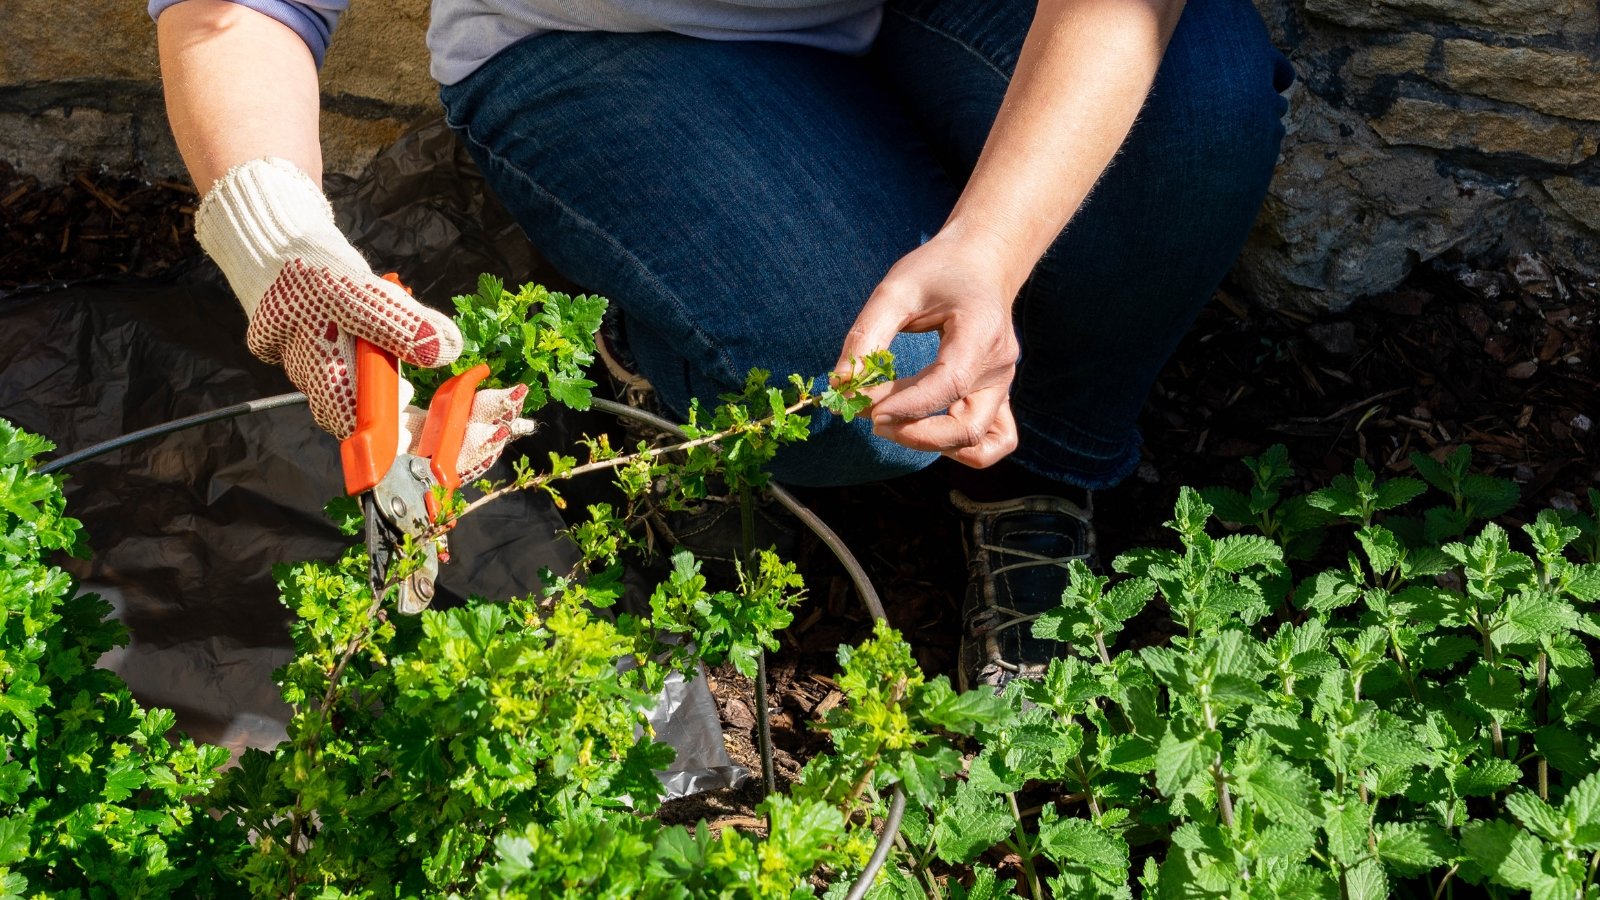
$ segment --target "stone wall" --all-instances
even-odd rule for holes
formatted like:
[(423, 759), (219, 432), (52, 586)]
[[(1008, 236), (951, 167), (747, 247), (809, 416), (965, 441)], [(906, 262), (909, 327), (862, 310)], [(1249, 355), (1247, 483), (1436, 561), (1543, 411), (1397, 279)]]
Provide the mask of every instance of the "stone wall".
[[(1278, 44), (1289, 52), (1298, 73), (1282, 167), (1236, 276), (1247, 291), (1265, 303), (1312, 309), (1344, 309), (1354, 298), (1393, 286), (1419, 261), (1535, 249), (1559, 267), (1592, 277), (1600, 266), (1600, 23), (1595, 0), (1256, 0)], [(152, 25), (137, 1), (87, 0), (64, 7), (56, 0), (6, 0), (7, 39), (0, 47), (0, 160), (48, 180), (61, 177), (68, 159), (142, 170), (153, 178), (182, 174), (161, 107)], [(423, 41), (427, 0), (354, 3), (324, 66), (325, 165), (330, 173), (353, 173), (410, 124), (438, 112)]]
[(1250, 293), (1268, 303), (1337, 310), (1359, 297), (1394, 285), (1420, 260), (1534, 250), (1564, 269), (1592, 277), (1600, 267), (1600, 166), (1595, 159), (1600, 133), (1600, 27), (1594, 0), (1256, 0), (1278, 44), (1289, 52), (1301, 82), (1293, 89), (1290, 133), (1269, 200), (1236, 275)]
[[(87, 163), (122, 169), (140, 168), (150, 178), (182, 177), (183, 167), (175, 149), (162, 105), (154, 26), (140, 0), (80, 0), (66, 5), (56, 0), (4, 0), (5, 41), (0, 44), (0, 161), (49, 182), (60, 178), (72, 165)], [(326, 171), (354, 175), (410, 125), (438, 113), (437, 89), (429, 76), (424, 36), (429, 0), (387, 0), (355, 3), (342, 23), (323, 70), (322, 128)]]

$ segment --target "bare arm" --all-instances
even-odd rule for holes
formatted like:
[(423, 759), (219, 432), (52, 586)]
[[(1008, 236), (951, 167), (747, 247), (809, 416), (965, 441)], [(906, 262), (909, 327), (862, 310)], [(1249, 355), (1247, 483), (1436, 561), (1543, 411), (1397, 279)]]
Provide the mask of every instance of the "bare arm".
[(187, 0), (165, 10), (158, 19), (158, 44), (169, 120), (182, 156), (201, 195), (231, 167), (255, 158), (278, 157), (294, 163), (320, 184), (322, 167), (318, 128), (319, 94), (315, 61), (302, 39), (284, 25), (249, 8), (223, 0)]
[(1026, 39), (1014, 78), (971, 178), (944, 229), (996, 254), (1017, 289), (1087, 195), (1126, 137), (1150, 89), (1183, 5), (1182, 0), (1043, 0)]
[(1037, 262), (1081, 204), (1128, 134), (1150, 88), (1183, 5), (1183, 0), (1041, 0), (1011, 83), (976, 167), (947, 222), (935, 237), (897, 263), (867, 303), (847, 339), (837, 368), (847, 370), (851, 356), (887, 346), (897, 331), (940, 331), (939, 359), (925, 371), (879, 390), (872, 412), (877, 432), (909, 447), (939, 451), (974, 467), (993, 464), (1016, 448), (1016, 430), (1007, 399), (1018, 350), (1011, 324), (1011, 303)]

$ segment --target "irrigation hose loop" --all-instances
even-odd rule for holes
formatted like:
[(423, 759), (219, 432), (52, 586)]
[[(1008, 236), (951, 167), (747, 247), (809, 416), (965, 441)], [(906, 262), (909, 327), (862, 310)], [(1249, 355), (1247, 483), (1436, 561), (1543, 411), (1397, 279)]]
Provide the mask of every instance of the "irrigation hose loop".
[[(869, 613), (875, 620), (887, 621), (887, 615), (880, 598), (864, 568), (841, 538), (818, 516), (778, 484), (769, 482), (766, 491), (823, 541), (845, 569)], [(902, 824), (907, 802), (903, 787), (897, 784), (893, 790), (889, 809), (876, 846), (867, 864), (847, 895), (846, 900), (863, 900), (886, 861), (894, 839)], [(596, 398), (592, 402), (596, 409), (649, 425), (670, 434), (685, 436), (680, 426), (665, 418), (625, 404)], [(760, 743), (764, 773), (771, 772), (771, 754), (769, 712), (765, 699), (765, 652), (758, 657), (758, 733), (763, 739)]]
[[(864, 568), (838, 535), (823, 520), (780, 485), (769, 482), (765, 490), (787, 510), (794, 515), (826, 545), (842, 565), (869, 612), (875, 620), (886, 620), (887, 616), (880, 598)], [(596, 398), (591, 402), (594, 408), (622, 418), (628, 418), (681, 437), (685, 436), (681, 426), (661, 416), (617, 402)]]
[(125, 434), (49, 461), (37, 468), (39, 474), (54, 473), (80, 462), (100, 456), (147, 439), (161, 436), (216, 421), (232, 418), (245, 414), (307, 403), (306, 395), (299, 392), (292, 392), (244, 402), (181, 418)]
[[(306, 395), (298, 391), (251, 400), (173, 420), (126, 434), (56, 458), (38, 467), (38, 474), (50, 474), (144, 440), (243, 415), (307, 403)], [(862, 566), (837, 533), (781, 486), (768, 483), (767, 492), (822, 540), (844, 567), (870, 615), (876, 620), (886, 621), (887, 617), (880, 598)], [(880, 838), (867, 865), (847, 895), (846, 900), (862, 900), (884, 864), (904, 816), (906, 800), (902, 787), (896, 784)], [(668, 433), (684, 436), (682, 428), (668, 419), (621, 403), (595, 398), (591, 404), (599, 410), (650, 425)], [(758, 702), (762, 739), (760, 747), (767, 778), (771, 771), (770, 715), (765, 702)], [(759, 687), (765, 700), (765, 657), (762, 653)]]
[(862, 900), (872, 885), (878, 872), (885, 863), (894, 838), (898, 832), (906, 809), (907, 799), (901, 785), (896, 784), (893, 791), (889, 808), (880, 838), (865, 868), (846, 896), (846, 900)]

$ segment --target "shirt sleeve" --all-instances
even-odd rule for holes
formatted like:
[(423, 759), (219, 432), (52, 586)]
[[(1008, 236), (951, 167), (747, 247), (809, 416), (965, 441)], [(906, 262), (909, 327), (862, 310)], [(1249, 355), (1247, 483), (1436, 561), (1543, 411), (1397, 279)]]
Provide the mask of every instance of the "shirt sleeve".
[[(294, 31), (306, 44), (319, 68), (322, 64), (336, 24), (348, 5), (348, 0), (231, 0), (270, 17)], [(148, 0), (147, 10), (153, 21), (161, 12), (183, 0)]]

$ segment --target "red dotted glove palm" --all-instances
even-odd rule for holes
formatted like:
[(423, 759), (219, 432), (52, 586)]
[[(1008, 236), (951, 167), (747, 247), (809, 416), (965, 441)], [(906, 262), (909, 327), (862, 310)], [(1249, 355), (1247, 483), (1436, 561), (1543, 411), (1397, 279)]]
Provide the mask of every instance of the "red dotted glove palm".
[[(378, 277), (337, 229), (327, 201), (305, 173), (283, 160), (255, 160), (233, 169), (209, 191), (196, 216), (196, 230), (202, 244), (223, 269), (250, 318), (246, 344), (262, 361), (283, 366), (291, 381), (307, 395), (314, 420), (337, 438), (346, 438), (355, 428), (354, 338), (361, 337), (394, 354), (404, 364), (427, 367), (449, 364), (460, 355), (462, 344), (458, 329), (448, 317), (417, 302), (398, 286)], [(475, 478), (490, 466), (512, 437), (532, 431), (532, 423), (518, 417), (527, 389), (521, 385), (476, 393), (458, 468), (464, 480)], [(414, 450), (424, 412), (407, 404), (413, 390), (402, 381), (401, 452)]]

